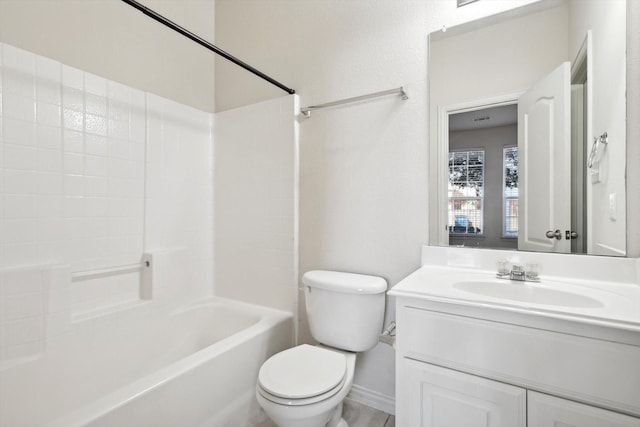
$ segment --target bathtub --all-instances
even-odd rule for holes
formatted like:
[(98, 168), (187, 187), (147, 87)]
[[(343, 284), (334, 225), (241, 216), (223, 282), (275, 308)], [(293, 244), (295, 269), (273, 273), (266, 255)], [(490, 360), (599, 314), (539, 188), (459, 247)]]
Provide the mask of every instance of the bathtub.
[(95, 319), (83, 322), (84, 326), (74, 326), (73, 332), (46, 345), (46, 350), (42, 354), (0, 372), (0, 426), (12, 427), (33, 426), (61, 427), (84, 426), (140, 427), (151, 426), (245, 426), (260, 411), (254, 397), (255, 383), (260, 366), (269, 356), (292, 345), (293, 325), (291, 314), (262, 307), (219, 298), (208, 298), (167, 313), (155, 313), (153, 308), (118, 316), (118, 322)]

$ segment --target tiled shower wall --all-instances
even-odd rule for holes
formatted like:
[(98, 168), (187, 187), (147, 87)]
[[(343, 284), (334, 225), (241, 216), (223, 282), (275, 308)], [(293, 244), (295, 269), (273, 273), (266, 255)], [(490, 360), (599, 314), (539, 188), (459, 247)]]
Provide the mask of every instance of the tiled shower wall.
[(153, 300), (172, 304), (212, 292), (213, 198), (211, 114), (119, 84), (11, 46), (0, 44), (0, 361), (41, 352), (45, 341), (73, 330), (74, 316), (107, 310), (118, 305), (139, 302), (140, 274), (136, 272), (108, 274), (88, 280), (74, 280), (78, 274), (140, 263), (143, 252), (153, 254)]
[(6, 268), (37, 264), (65, 263), (73, 272), (137, 263), (143, 250), (143, 232), (145, 177), (145, 97), (144, 93), (7, 45), (2, 45), (2, 187), (2, 238), (0, 266)]
[(297, 95), (278, 98), (218, 113), (215, 118), (215, 223), (215, 273), (216, 295), (271, 307), (295, 313), (297, 308), (298, 250), (298, 126), (295, 117), (299, 109)]

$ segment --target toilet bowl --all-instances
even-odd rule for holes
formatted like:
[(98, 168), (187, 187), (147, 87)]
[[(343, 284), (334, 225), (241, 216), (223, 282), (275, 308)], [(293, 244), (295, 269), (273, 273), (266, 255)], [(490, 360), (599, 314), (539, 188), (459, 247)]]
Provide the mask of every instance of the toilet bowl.
[(280, 427), (347, 427), (347, 423), (341, 418), (342, 410), (342, 403), (352, 386), (355, 369), (356, 353), (303, 344), (272, 356), (261, 368), (256, 389), (256, 397), (260, 405), (271, 419)]

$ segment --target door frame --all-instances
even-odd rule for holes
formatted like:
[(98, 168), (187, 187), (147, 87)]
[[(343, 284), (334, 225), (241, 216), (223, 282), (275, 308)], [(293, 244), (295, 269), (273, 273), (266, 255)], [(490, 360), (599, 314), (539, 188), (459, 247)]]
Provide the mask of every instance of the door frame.
[[(582, 44), (571, 65), (571, 78), (570, 82), (573, 87), (577, 85), (586, 90), (586, 94), (581, 103), (582, 110), (580, 113), (585, 122), (576, 123), (572, 104), (572, 131), (579, 125), (584, 142), (583, 151), (572, 149), (572, 162), (579, 166), (577, 171), (572, 171), (572, 179), (575, 179), (575, 172), (579, 172), (583, 180), (580, 190), (584, 191), (584, 199), (578, 198), (572, 203), (572, 218), (577, 215), (575, 227), (572, 223), (572, 230), (577, 228), (579, 235), (578, 247), (580, 252), (589, 254), (596, 253), (593, 240), (592, 187), (589, 171), (586, 166), (586, 156), (580, 156), (581, 151), (587, 154), (593, 140), (593, 43), (592, 30), (588, 30)], [(584, 235), (580, 236), (583, 231), (586, 235), (586, 240)], [(572, 132), (572, 140), (575, 139)]]
[(439, 246), (449, 246), (448, 213), (448, 183), (449, 179), (448, 168), (449, 142), (449, 115), (485, 109), (495, 107), (517, 104), (519, 98), (525, 91), (519, 91), (485, 98), (470, 100), (459, 103), (441, 106), (437, 106), (437, 145), (435, 162), (431, 162), (431, 166), (436, 168), (437, 172), (437, 181), (436, 202), (437, 200), (436, 219), (436, 235), (437, 241), (435, 244)]

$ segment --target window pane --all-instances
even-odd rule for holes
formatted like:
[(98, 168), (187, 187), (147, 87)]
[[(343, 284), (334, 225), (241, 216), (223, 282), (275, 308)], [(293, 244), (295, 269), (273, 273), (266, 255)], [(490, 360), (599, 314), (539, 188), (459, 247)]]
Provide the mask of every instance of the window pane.
[(483, 223), (484, 172), (484, 150), (470, 150), (468, 151), (449, 152), (449, 180), (448, 193), (449, 199), (448, 220), (450, 234), (481, 234)]
[(482, 151), (471, 151), (473, 152), (469, 152), (469, 165), (476, 166), (482, 166), (484, 162), (484, 152)]
[(449, 232), (452, 234), (482, 234), (482, 211), (483, 203), (482, 199), (473, 198), (473, 199), (460, 198), (456, 199), (451, 199), (449, 203)]
[(518, 184), (518, 147), (504, 147), (504, 156), (505, 184), (505, 188), (511, 189), (515, 188), (517, 192)]
[(507, 198), (505, 201), (505, 235), (510, 236), (518, 236), (518, 199)]
[(518, 231), (518, 147), (505, 147), (503, 150), (504, 183), (503, 190), (504, 210), (503, 221), (503, 234), (507, 237), (518, 237)]

